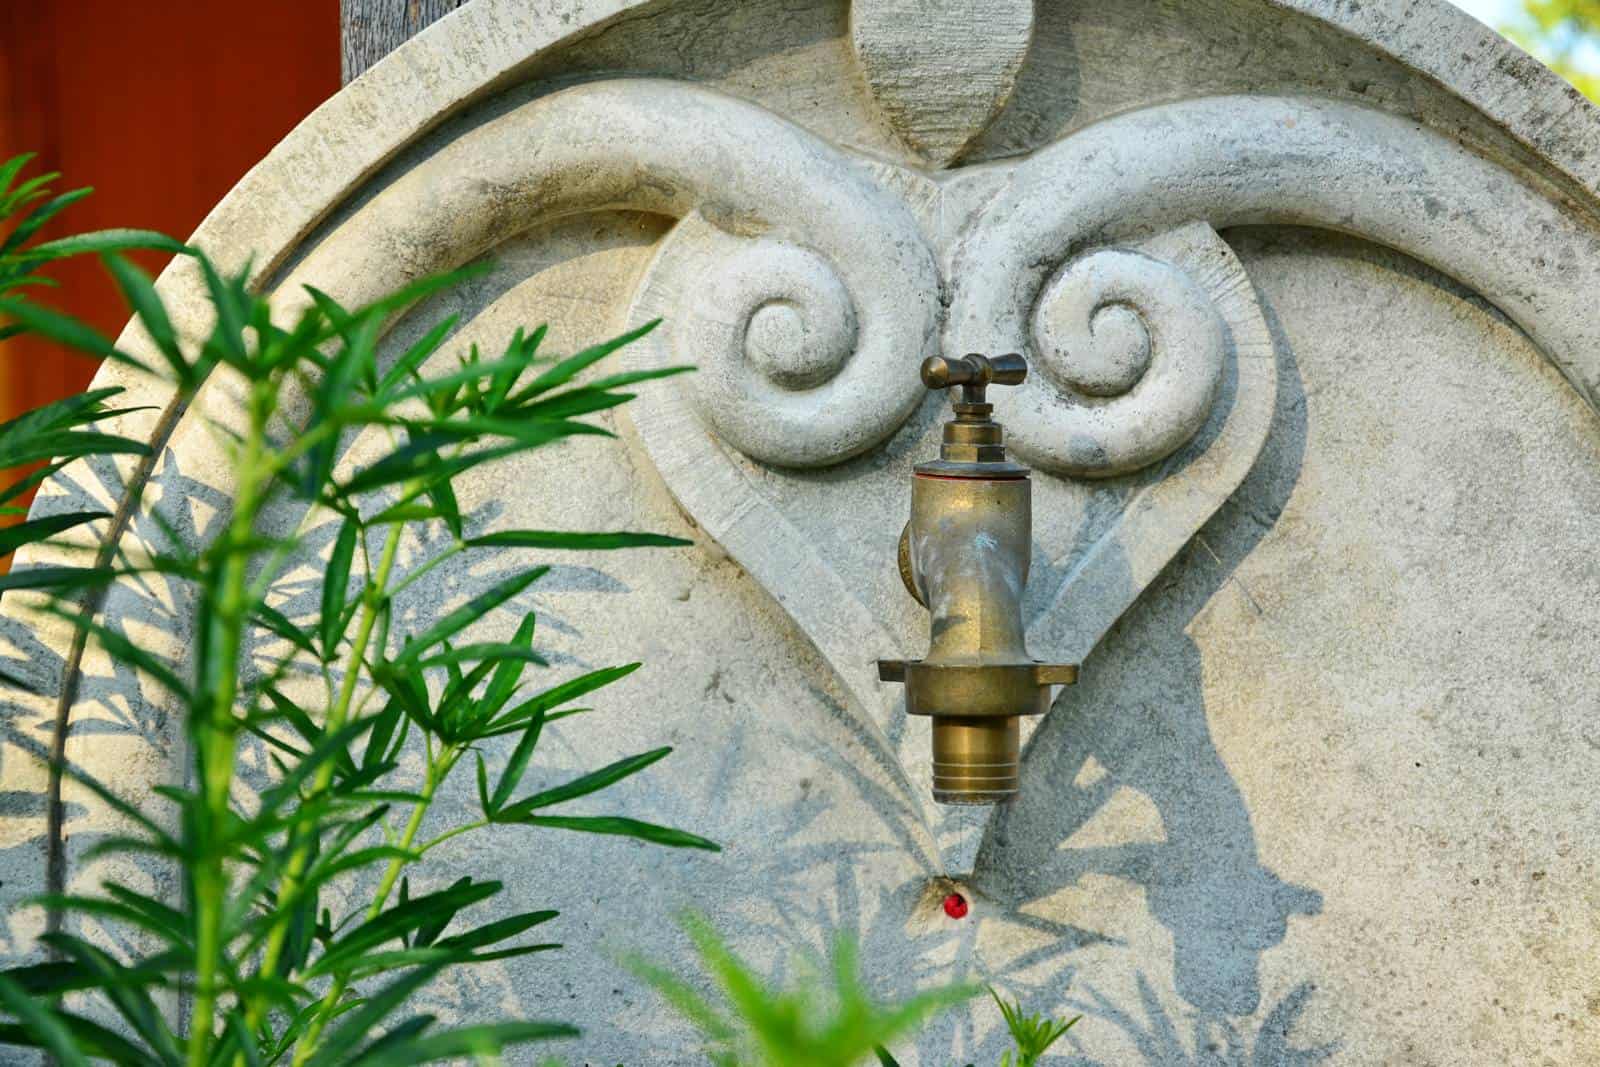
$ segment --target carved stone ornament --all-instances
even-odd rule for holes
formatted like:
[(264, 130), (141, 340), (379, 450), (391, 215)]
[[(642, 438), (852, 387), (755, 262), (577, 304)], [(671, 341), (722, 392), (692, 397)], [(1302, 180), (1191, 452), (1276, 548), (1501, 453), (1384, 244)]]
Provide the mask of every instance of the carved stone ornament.
[[(643, 387), (609, 449), (584, 442), (494, 469), (462, 494), (474, 525), (693, 531), (694, 551), (570, 561), (529, 591), (558, 669), (644, 659), (609, 709), (554, 734), (574, 765), (591, 765), (651, 729), (678, 748), (665, 772), (630, 785), (629, 805), (724, 842), (721, 857), (665, 856), (607, 842), (527, 837), (489, 858), (439, 849), (441, 863), (490, 864), (529, 898), (596, 919), (557, 965), (509, 960), (423, 997), (432, 1010), (526, 1012), (577, 997), (591, 1062), (699, 1063), (693, 1039), (607, 963), (619, 949), (669, 959), (683, 950), (669, 916), (684, 904), (706, 912), (763, 966), (845, 930), (884, 996), (955, 977), (997, 982), (1035, 1011), (1084, 1015), (1067, 1055), (1084, 1064), (1579, 1063), (1599, 1043), (1600, 937), (1591, 921), (1600, 825), (1595, 519), (1600, 504), (1600, 113), (1444, 0), (1029, 3), (1012, 0), (651, 0), (474, 0), (374, 67), (310, 117), (226, 198), (194, 237), (227, 266), (247, 262), (287, 315), (309, 283), (359, 303), (425, 274), (485, 259), (494, 269), (392, 326), (387, 359), (444, 311), (460, 313), (460, 346), (548, 320), (552, 345), (570, 348), (660, 317), (665, 324), (621, 357), (634, 369), (693, 363), (698, 372)], [(916, 376), (929, 354), (1023, 352), (1034, 373), (994, 402), (1016, 456), (1034, 468), (1034, 563), (1024, 607), (1029, 649), (1041, 661), (1082, 664), (1082, 679), (1026, 737), (1020, 797), (997, 809), (939, 809), (928, 797), (927, 736), (872, 664), (922, 652), (928, 617), (905, 593), (894, 562), (914, 464), (936, 452), (943, 403)], [(181, 731), (162, 691), (15, 610), (0, 619), (8, 664), (40, 689), (8, 706), (2, 885), (11, 950), (29, 953), (41, 920), (16, 902), (38, 890), (116, 878), (171, 891), (170, 874), (83, 855), (118, 817), (70, 784), (65, 833), (45, 833), (39, 753), (65, 711), (71, 759), (137, 801), (181, 767)], [(159, 450), (143, 505), (199, 546), (219, 530), (233, 485), (211, 435), (238, 414), (238, 392), (221, 376), (180, 412), (164, 384), (109, 365), (96, 380), (132, 394), (111, 427)], [(103, 618), (181, 665), (189, 639), (181, 589), (126, 584), (95, 605)], [(994, 1062), (1004, 1044), (995, 1014), (981, 1003), (937, 1021), (903, 1063)], [(493, 557), (427, 574), (396, 609), (420, 624), (495, 580)], [(35, 507), (124, 500), (130, 468), (109, 460), (67, 469)], [(160, 282), (186, 335), (203, 334), (203, 285), (180, 262)], [(134, 552), (160, 525), (144, 512), (94, 531)], [(356, 469), (385, 449), (363, 436), (340, 459)], [(514, 627), (511, 611), (478, 623), (486, 640)], [(938, 908), (953, 888), (972, 903), (958, 920)], [(297, 586), (281, 610), (316, 610)], [(328, 518), (284, 513), (285, 529)]]

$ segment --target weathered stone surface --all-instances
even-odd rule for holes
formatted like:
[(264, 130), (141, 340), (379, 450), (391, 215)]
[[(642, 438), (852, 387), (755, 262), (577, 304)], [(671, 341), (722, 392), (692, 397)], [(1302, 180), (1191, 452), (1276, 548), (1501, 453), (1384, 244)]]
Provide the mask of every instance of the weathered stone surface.
[(892, 125), (903, 138), (937, 165), (948, 163), (994, 120), (1011, 96), (1031, 41), (1035, 15), (1033, 0), (860, 0), (851, 4), (851, 38), (865, 78)]
[[(851, 930), (885, 994), (959, 974), (993, 979), (1039, 1010), (1088, 1012), (1072, 1036), (1078, 1063), (1581, 1064), (1600, 1038), (1596, 876), (1600, 587), (1591, 530), (1600, 502), (1600, 117), (1508, 46), (1444, 3), (1234, 0), (1035, 5), (1017, 65), (1018, 20), (997, 19), (985, 47), (926, 33), (907, 4), (475, 0), (410, 42), (319, 110), (225, 200), (196, 237), (228, 264), (255, 260), (287, 309), (306, 280), (357, 301), (424, 272), (489, 257), (495, 272), (394, 326), (391, 354), (436, 313), (461, 312), (460, 344), (549, 320), (553, 345), (569, 348), (660, 314), (668, 322), (627, 360), (702, 363), (702, 374), (653, 387), (618, 422), (618, 444), (575, 443), (490, 473), (461, 494), (475, 527), (653, 528), (696, 536), (695, 551), (571, 559), (478, 631), (499, 635), (536, 605), (557, 670), (645, 659), (600, 714), (556, 732), (551, 779), (659, 740), (679, 750), (619, 802), (724, 841), (719, 858), (522, 832), (441, 847), (438, 881), (469, 865), (517, 886), (507, 904), (564, 910), (565, 955), (475, 972), (426, 996), (443, 1015), (568, 1014), (590, 1027), (574, 1060), (697, 1063), (690, 1036), (610, 961), (613, 949), (679, 956), (670, 913), (685, 902), (708, 912), (761, 963)], [(926, 732), (871, 675), (872, 659), (919, 652), (927, 618), (903, 593), (893, 564), (913, 463), (931, 453), (941, 412), (913, 376), (927, 352), (1012, 349), (1035, 360), (1034, 381), (998, 409), (1035, 473), (1035, 557), (1027, 604), (1030, 648), (1043, 659), (1084, 659), (1084, 675), (1031, 736), (1019, 800), (994, 814), (936, 809), (926, 798)], [(181, 733), (162, 692), (90, 653), (76, 682), (70, 756), (138, 800), (176, 771)], [(3, 638), (47, 694), (9, 707), (0, 898), (9, 904), (42, 885), (38, 768), (69, 641), (7, 600)], [(225, 517), (232, 482), (200, 420), (232, 416), (234, 392), (219, 379), (165, 435), (146, 501), (197, 544)], [(181, 658), (188, 638), (180, 590), (114, 588), (101, 611), (149, 647)], [(1002, 1039), (982, 1004), (934, 1026), (906, 1062), (994, 1061)], [(166, 890), (163, 871), (78, 863), (79, 847), (116, 823), (94, 798), (69, 789), (70, 876), (86, 886), (106, 874)], [(502, 563), (435, 570), (399, 606), (417, 626), (491, 584)], [(73, 470), (37, 506), (119, 498), (128, 470), (110, 463)], [(197, 282), (177, 267), (161, 283), (186, 333), (204, 329)], [(290, 613), (313, 611), (317, 558), (306, 558), (282, 591)], [(944, 108), (960, 84), (924, 81), (992, 56), (959, 113)], [(109, 367), (100, 377), (160, 406), (164, 387)], [(38, 913), (7, 911), (9, 949), (28, 951)], [(945, 919), (936, 901), (954, 883), (974, 898), (966, 920)], [(384, 442), (358, 439), (341, 462), (370, 463)], [(130, 414), (116, 428), (152, 437), (157, 415)], [(132, 552), (155, 527), (142, 518), (119, 537)], [(440, 821), (471, 808), (463, 782)]]

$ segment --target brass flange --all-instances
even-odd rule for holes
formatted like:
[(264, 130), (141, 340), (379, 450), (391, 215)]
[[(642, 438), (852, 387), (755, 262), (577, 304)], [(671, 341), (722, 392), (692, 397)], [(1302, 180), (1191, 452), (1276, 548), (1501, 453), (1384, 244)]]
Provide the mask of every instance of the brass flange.
[(907, 714), (977, 719), (1042, 714), (1049, 709), (1051, 686), (1076, 684), (1078, 669), (1077, 665), (1036, 663), (992, 664), (934, 664), (923, 661), (879, 660), (879, 680), (905, 684)]

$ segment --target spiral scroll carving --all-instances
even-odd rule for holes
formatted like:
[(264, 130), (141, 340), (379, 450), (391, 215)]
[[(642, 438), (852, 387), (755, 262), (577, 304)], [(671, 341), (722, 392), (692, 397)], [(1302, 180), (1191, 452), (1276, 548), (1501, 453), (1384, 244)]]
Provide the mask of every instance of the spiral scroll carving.
[[(698, 371), (683, 384), (693, 411), (720, 439), (748, 457), (774, 466), (804, 468), (830, 465), (865, 451), (892, 434), (921, 400), (922, 388), (912, 369), (931, 339), (932, 315), (909, 314), (892, 275), (871, 267), (857, 246), (835, 242), (832, 256), (800, 237), (748, 236), (727, 232), (696, 213), (682, 220), (662, 247), (641, 290), (636, 319), (661, 315), (671, 330), (647, 349), (649, 363), (694, 364)], [(920, 284), (937, 288), (931, 272)], [(832, 236), (824, 230), (818, 245)]]
[(674, 325), (670, 342), (672, 359), (699, 367), (688, 387), (695, 411), (730, 445), (754, 459), (780, 466), (811, 467), (836, 462), (871, 446), (893, 432), (918, 399), (916, 378), (905, 373), (905, 353), (882, 345), (862, 346), (863, 330), (850, 285), (828, 257), (795, 243), (769, 238), (743, 238), (718, 231), (697, 220), (672, 239), (676, 250), (658, 262), (657, 268), (694, 281), (691, 288), (677, 287), (677, 299), (660, 310)]
[[(1042, 469), (1084, 477), (1108, 476), (1133, 470), (1166, 457), (1190, 439), (1208, 419), (1222, 375), (1226, 336), (1224, 325), (1205, 290), (1183, 270), (1138, 251), (1105, 248), (1067, 263), (1046, 283), (1030, 313), (1028, 327), (1036, 369), (1006, 419), (1014, 449)], [(1013, 323), (1005, 334), (1018, 332)]]

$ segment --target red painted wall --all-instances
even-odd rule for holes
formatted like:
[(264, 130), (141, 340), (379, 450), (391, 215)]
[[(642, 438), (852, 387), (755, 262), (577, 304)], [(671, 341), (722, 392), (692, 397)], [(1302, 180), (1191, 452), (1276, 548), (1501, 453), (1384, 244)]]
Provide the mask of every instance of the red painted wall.
[[(95, 186), (95, 195), (69, 208), (47, 233), (117, 226), (152, 228), (186, 238), (227, 190), (306, 114), (340, 87), (339, 0), (161, 0), (139, 3), (122, 0), (0, 0), (0, 159), (33, 150), (42, 168), (62, 172), (57, 189)], [(94, 364), (25, 338), (0, 344), (0, 418), (83, 388), (95, 372)], [(64, 264), (53, 272), (63, 285), (40, 298), (88, 319), (114, 337), (128, 316), (97, 261)], [(161, 258), (145, 259), (146, 269), (159, 269)]]

